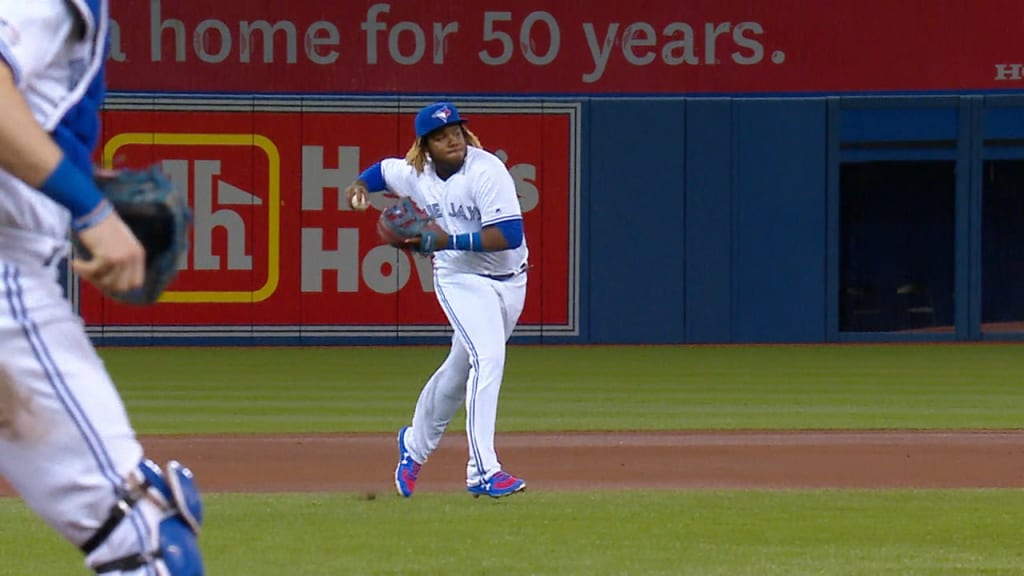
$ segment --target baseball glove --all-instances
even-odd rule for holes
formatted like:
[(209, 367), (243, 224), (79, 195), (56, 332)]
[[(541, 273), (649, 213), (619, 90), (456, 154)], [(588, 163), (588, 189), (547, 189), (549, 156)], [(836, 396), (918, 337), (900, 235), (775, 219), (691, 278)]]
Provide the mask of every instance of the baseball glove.
[[(438, 233), (443, 231), (432, 217), (409, 197), (402, 197), (399, 202), (381, 212), (377, 225), (378, 234), (383, 241), (397, 248), (410, 248), (422, 253), (432, 253), (436, 248)], [(419, 245), (410, 245), (409, 240), (419, 237)]]
[[(155, 303), (177, 274), (180, 259), (186, 256), (188, 248), (188, 238), (192, 217), (185, 195), (154, 165), (147, 169), (97, 170), (94, 174), (94, 180), (99, 188), (145, 249), (146, 255), (144, 284), (140, 287), (127, 292), (109, 294), (113, 299), (127, 304), (144, 305)], [(75, 248), (87, 259), (91, 256), (75, 235)]]

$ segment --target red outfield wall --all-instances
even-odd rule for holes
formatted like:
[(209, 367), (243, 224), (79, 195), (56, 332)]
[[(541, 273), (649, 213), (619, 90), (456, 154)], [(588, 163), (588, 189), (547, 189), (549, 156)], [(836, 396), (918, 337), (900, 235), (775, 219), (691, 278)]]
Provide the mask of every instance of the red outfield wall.
[(112, 88), (119, 90), (335, 93), (429, 93), (532, 94), (836, 92), (1010, 89), (1024, 86), (1023, 4), (1017, 0), (780, 0), (765, 3), (742, 0), (655, 0), (580, 3), (568, 0), (481, 1), (426, 2), (219, 0), (123, 0), (114, 3), (115, 30), (110, 71)]
[[(172, 180), (188, 194), (194, 217), (190, 252), (173, 284), (156, 307), (140, 308), (115, 304), (84, 283), (79, 290), (80, 311), (87, 323), (108, 335), (144, 336), (153, 331), (170, 335), (316, 336), (431, 335), (448, 331), (448, 324), (434, 298), (430, 261), (380, 244), (375, 231), (377, 209), (362, 214), (349, 208), (341, 192), (368, 164), (384, 156), (402, 156), (415, 137), (412, 127), (415, 107), (400, 108), (396, 103), (285, 99), (270, 103), (255, 103), (250, 99), (218, 99), (211, 101), (113, 97), (105, 113), (101, 160), (108, 166), (143, 166), (159, 161)], [(523, 333), (571, 335), (577, 331), (578, 273), (578, 104), (534, 106), (527, 104), (463, 108), (487, 148), (505, 160), (517, 184), (530, 251), (530, 290), (522, 318)], [(374, 195), (375, 209), (383, 208), (391, 199)]]

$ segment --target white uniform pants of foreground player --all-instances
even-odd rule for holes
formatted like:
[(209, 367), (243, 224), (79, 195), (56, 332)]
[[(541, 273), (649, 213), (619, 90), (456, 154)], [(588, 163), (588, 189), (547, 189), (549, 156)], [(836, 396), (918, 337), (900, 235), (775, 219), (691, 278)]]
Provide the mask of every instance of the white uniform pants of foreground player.
[(459, 406), (465, 403), (467, 416), (466, 426), (469, 452), (467, 471), (467, 486), (475, 485), (502, 469), (494, 445), (496, 415), (505, 362), (505, 345), (517, 323), (525, 302), (527, 279), (525, 271), (507, 280), (501, 281), (474, 274), (440, 271), (434, 275), (434, 291), (454, 331), (452, 347), (447, 358), (425, 385), (416, 404), (411, 431), (405, 438), (407, 449), (417, 462), (424, 463), (438, 446), (446, 429)]
[[(61, 244), (42, 237), (0, 229), (0, 242), (18, 242), (18, 254), (0, 255), (0, 350), (6, 371), (0, 378), (0, 474), (46, 522), (76, 546), (84, 544), (107, 519), (127, 476), (137, 467), (144, 453), (131, 427), (122, 402), (103, 365), (56, 280)], [(131, 553), (155, 548), (161, 511), (144, 500), (87, 560), (102, 563)], [(121, 574), (154, 574), (151, 567)]]

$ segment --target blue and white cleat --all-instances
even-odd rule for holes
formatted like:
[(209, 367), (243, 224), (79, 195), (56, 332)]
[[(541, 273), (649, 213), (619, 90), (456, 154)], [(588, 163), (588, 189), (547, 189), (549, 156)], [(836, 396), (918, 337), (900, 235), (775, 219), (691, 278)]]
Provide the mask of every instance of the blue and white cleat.
[(478, 484), (467, 487), (467, 491), (475, 498), (482, 496), (487, 496), (493, 498), (500, 498), (524, 491), (526, 488), (526, 484), (525, 480), (513, 476), (503, 471), (499, 471), (486, 480)]
[(412, 496), (415, 490), (417, 478), (422, 465), (414, 460), (409, 453), (406, 447), (404, 439), (406, 433), (409, 427), (403, 427), (398, 434), (399, 462), (396, 468), (395, 475), (395, 483), (398, 494), (407, 498)]

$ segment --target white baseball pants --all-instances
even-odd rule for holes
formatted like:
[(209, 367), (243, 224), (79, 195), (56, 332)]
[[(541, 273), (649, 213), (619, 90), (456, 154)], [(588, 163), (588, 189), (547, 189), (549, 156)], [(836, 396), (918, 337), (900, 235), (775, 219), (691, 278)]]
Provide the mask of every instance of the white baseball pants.
[(500, 390), (504, 373), (506, 343), (518, 321), (525, 302), (527, 275), (525, 271), (507, 280), (497, 280), (475, 274), (444, 272), (434, 273), (434, 291), (454, 331), (449, 355), (424, 386), (416, 405), (411, 431), (406, 437), (407, 448), (417, 462), (424, 463), (438, 446), (447, 427), (460, 405), (465, 404), (468, 447), (467, 485), (476, 485), (502, 469), (494, 445), (495, 425)]
[[(86, 542), (108, 517), (127, 476), (139, 463), (144, 451), (135, 436), (118, 392), (57, 281), (58, 244), (34, 244), (21, 237), (15, 245), (4, 235), (2, 245), (19, 248), (17, 254), (0, 253), (0, 387), (0, 474), (44, 521), (76, 547)], [(131, 552), (154, 549), (159, 512), (148, 506), (139, 506), (87, 560), (97, 562), (113, 559)], [(151, 567), (131, 573), (152, 574)]]

